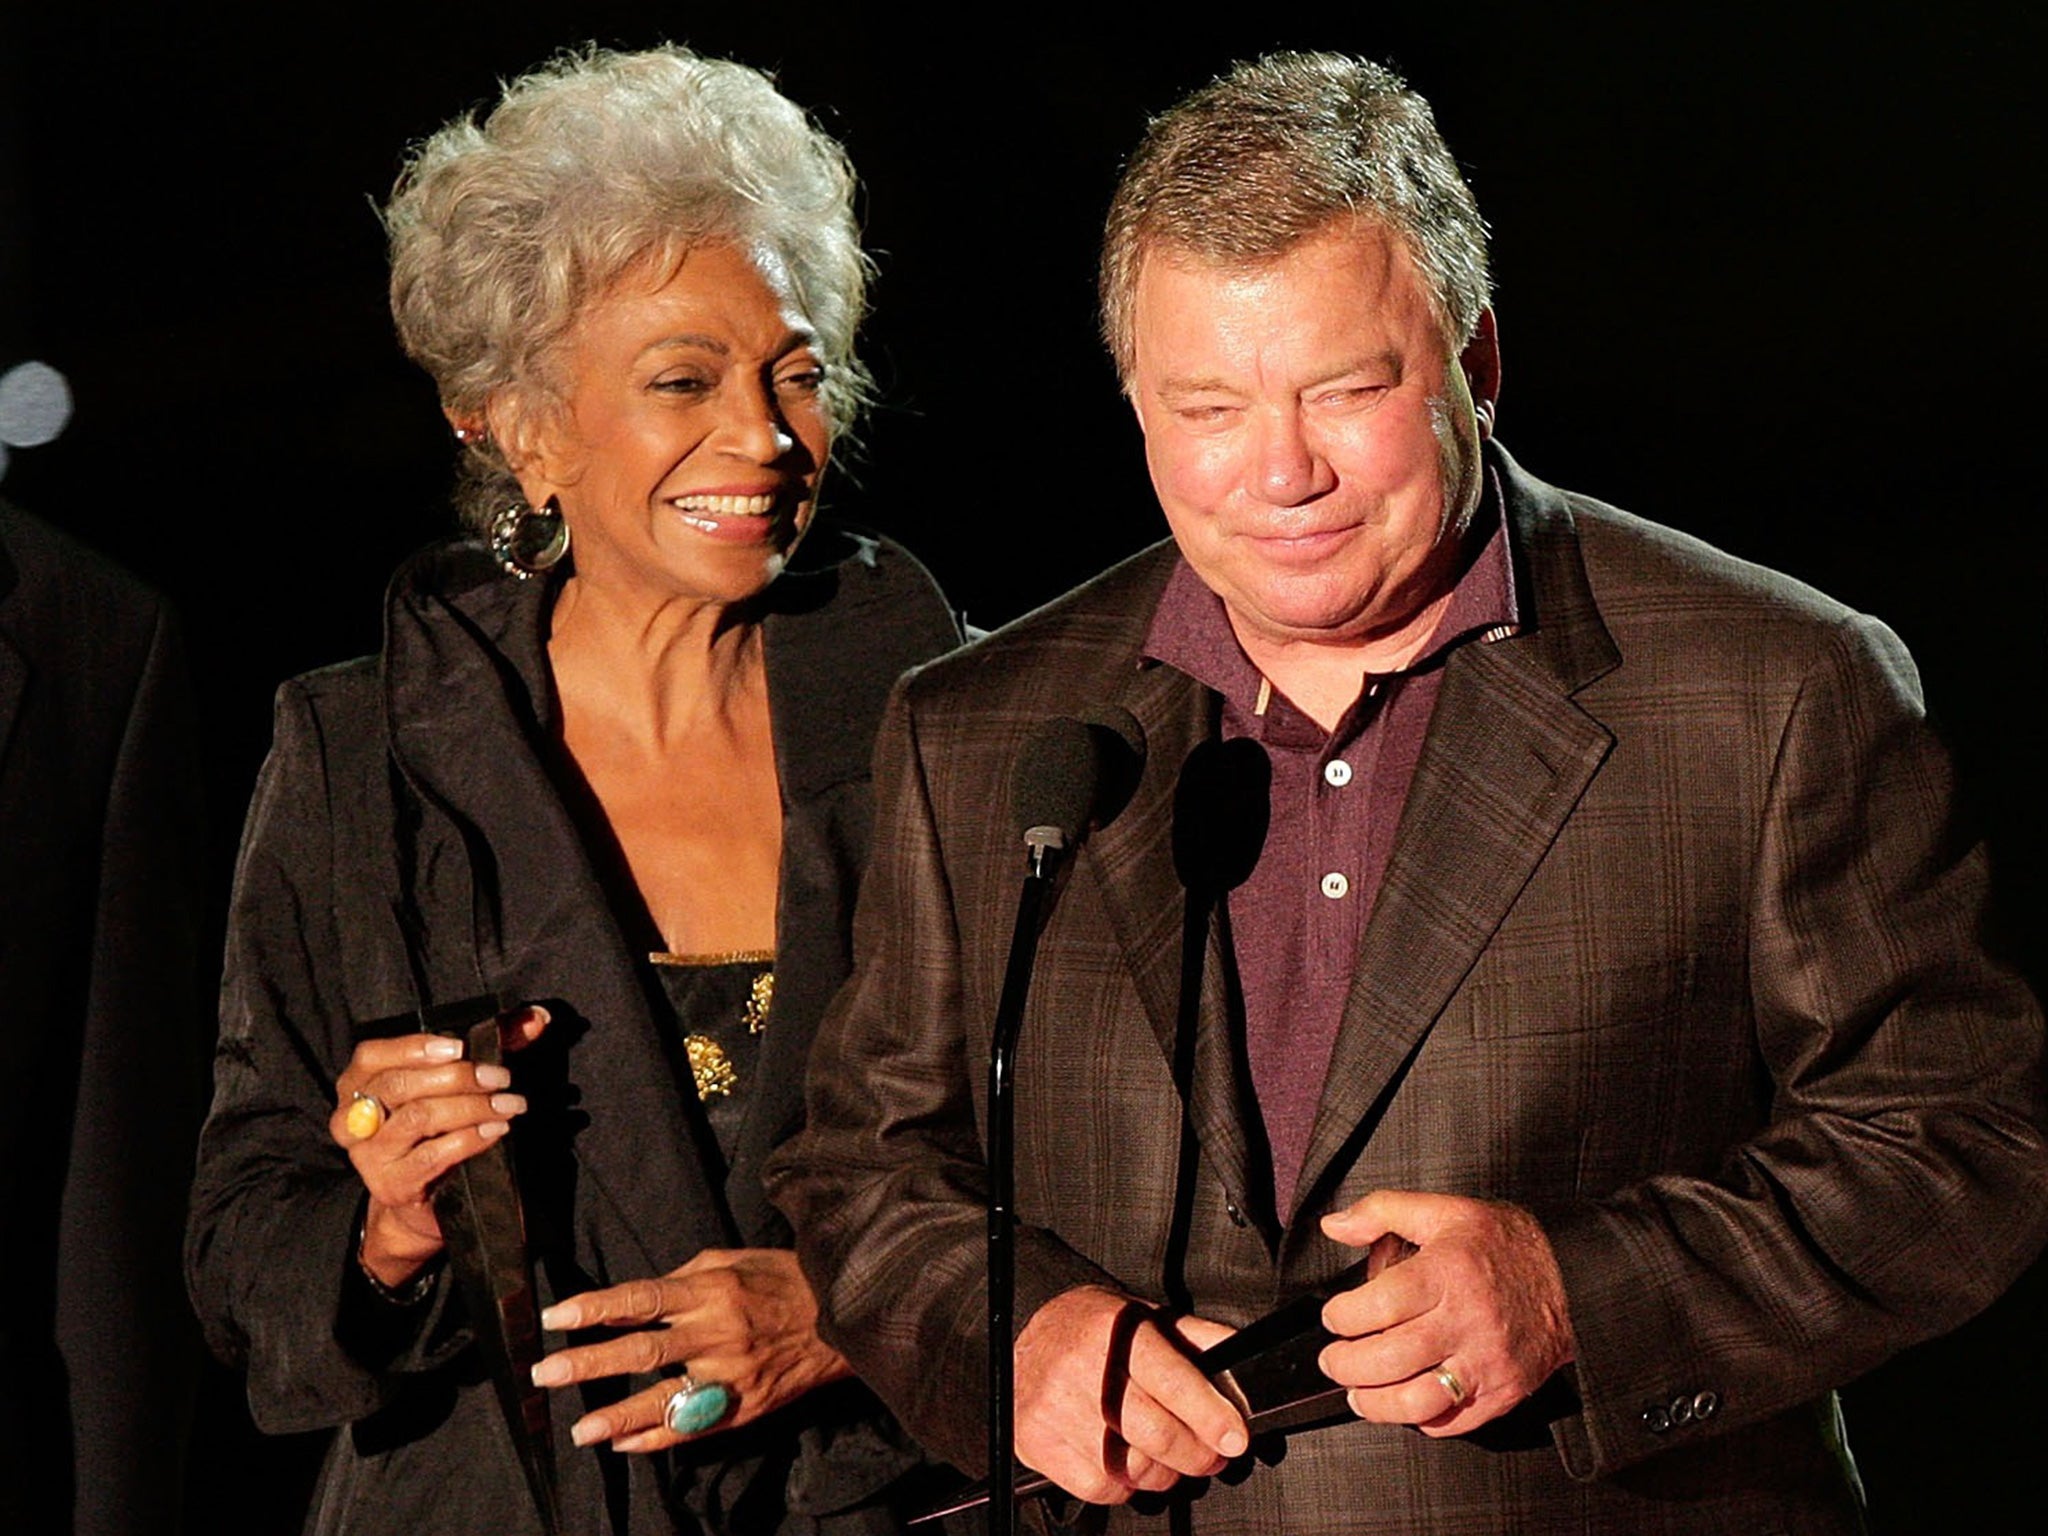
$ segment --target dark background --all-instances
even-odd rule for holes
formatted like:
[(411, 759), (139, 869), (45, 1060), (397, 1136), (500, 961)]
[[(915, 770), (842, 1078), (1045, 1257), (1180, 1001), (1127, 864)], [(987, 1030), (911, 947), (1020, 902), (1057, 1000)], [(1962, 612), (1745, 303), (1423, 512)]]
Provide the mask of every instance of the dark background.
[[(975, 623), (1008, 620), (1164, 531), (1147, 493), (1137, 438), (1092, 331), (1093, 241), (1114, 176), (1146, 117), (1235, 57), (1279, 46), (1337, 47), (1391, 60), (1429, 97), (1491, 223), (1506, 369), (1501, 435), (1527, 467), (1793, 573), (1887, 620), (1914, 649), (1991, 841), (2013, 948), (2043, 978), (2048, 842), (2040, 791), (2045, 541), (2028, 452), (2041, 344), (2041, 7), (2015, 4), (1586, 7), (1471, 4), (1240, 9), (1254, 18), (1195, 25), (1182, 13), (974, 6), (921, 26), (882, 6), (369, 2), (295, 7), (0, 0), (0, 367), (41, 356), (71, 378), (78, 417), (59, 443), (12, 455), (5, 494), (119, 558), (177, 600), (188, 627), (205, 725), (219, 895), (281, 677), (375, 647), (382, 581), (404, 553), (444, 531), (451, 453), (430, 389), (391, 342), (373, 200), (389, 188), (402, 147), (563, 43), (680, 41), (768, 68), (848, 144), (864, 178), (867, 237), (883, 268), (866, 349), (885, 390), (834, 503), (912, 544)], [(2040, 1497), (2048, 1276), (2038, 1271), (1987, 1316), (1851, 1389), (1849, 1418), (1881, 1532), (1949, 1531)], [(196, 1448), (195, 1531), (288, 1530), (309, 1447), (255, 1439), (225, 1372), (210, 1381)]]

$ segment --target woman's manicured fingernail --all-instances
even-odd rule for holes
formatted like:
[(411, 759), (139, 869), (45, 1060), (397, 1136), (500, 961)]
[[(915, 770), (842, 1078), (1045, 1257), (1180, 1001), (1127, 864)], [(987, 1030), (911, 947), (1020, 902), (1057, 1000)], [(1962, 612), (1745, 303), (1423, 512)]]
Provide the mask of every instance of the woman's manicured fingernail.
[(487, 1064), (478, 1066), (475, 1071), (475, 1076), (478, 1086), (487, 1091), (509, 1088), (512, 1080), (510, 1071), (499, 1065)]
[(520, 1095), (508, 1093), (493, 1094), (489, 1102), (491, 1108), (495, 1113), (506, 1116), (511, 1116), (524, 1112), (527, 1107), (527, 1101)]
[(562, 1303), (545, 1309), (540, 1313), (540, 1323), (543, 1329), (559, 1332), (573, 1329), (578, 1323), (577, 1310)]
[(423, 1052), (430, 1060), (445, 1061), (460, 1059), (464, 1053), (464, 1045), (462, 1041), (452, 1038), (436, 1036), (428, 1039), (423, 1048)]
[(579, 1447), (586, 1447), (605, 1438), (608, 1426), (604, 1420), (594, 1416), (579, 1420), (572, 1428), (571, 1433), (572, 1443)]
[(553, 1387), (567, 1384), (572, 1378), (568, 1363), (557, 1357), (550, 1357), (537, 1362), (531, 1369), (531, 1379), (536, 1386)]
[(478, 1137), (487, 1140), (494, 1140), (506, 1134), (510, 1127), (508, 1122), (499, 1120), (482, 1122), (477, 1128)]

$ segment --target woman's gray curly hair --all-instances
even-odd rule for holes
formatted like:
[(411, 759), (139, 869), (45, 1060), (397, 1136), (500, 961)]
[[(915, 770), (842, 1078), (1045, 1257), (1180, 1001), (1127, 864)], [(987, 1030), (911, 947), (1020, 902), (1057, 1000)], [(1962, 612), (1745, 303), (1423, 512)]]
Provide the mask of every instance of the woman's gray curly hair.
[[(834, 430), (845, 429), (867, 396), (868, 380), (852, 350), (872, 266), (858, 245), (852, 168), (843, 150), (757, 70), (670, 45), (631, 54), (591, 47), (566, 52), (509, 83), (481, 124), (470, 114), (449, 123), (413, 150), (383, 211), (391, 262), (390, 303), (402, 346), (432, 377), (451, 419), (483, 425), (489, 399), (509, 391), (523, 410), (559, 405), (562, 385), (551, 365), (558, 345), (588, 305), (641, 262), (674, 262), (693, 246), (720, 240), (774, 251), (816, 331), (825, 368), (824, 403)], [(481, 432), (468, 435), (459, 508), (467, 525), (480, 529), (519, 492), (501, 448)]]

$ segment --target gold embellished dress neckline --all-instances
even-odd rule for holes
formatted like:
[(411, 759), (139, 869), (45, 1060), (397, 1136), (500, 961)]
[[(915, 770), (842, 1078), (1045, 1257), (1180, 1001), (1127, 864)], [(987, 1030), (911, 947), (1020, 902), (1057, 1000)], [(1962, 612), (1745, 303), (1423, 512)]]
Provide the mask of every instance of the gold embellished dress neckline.
[(697, 953), (681, 953), (666, 951), (650, 951), (647, 958), (655, 966), (700, 967), (731, 965), (773, 965), (776, 951), (770, 949)]
[(721, 1152), (729, 1161), (744, 1119), (748, 1089), (759, 1055), (760, 1037), (769, 1025), (774, 993), (774, 950), (686, 954), (657, 951), (647, 953), (653, 982), (649, 992), (668, 1042), (679, 1081), (696, 1096)]

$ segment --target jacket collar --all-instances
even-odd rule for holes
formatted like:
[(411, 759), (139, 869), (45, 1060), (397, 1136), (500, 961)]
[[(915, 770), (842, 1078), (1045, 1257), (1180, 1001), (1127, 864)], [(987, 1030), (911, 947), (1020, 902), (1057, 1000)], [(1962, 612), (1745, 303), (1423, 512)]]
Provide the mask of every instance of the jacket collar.
[(1179, 669), (1140, 655), (1158, 602), (1180, 561), (1172, 541), (1163, 541), (1104, 578), (1089, 606), (1092, 646), (1133, 661), (1104, 695), (1106, 703), (1129, 709), (1144, 733), (1146, 758), (1139, 784), (1122, 812), (1082, 843), (1078, 862), (1095, 880), (1157, 1041), (1183, 1097), (1186, 1123), (1235, 1198), (1243, 1195), (1251, 1156), (1247, 1127), (1256, 1110), (1232, 1032), (1228, 971), (1221, 918), (1212, 905), (1189, 897), (1174, 858), (1176, 839), (1190, 834), (1181, 794), (1184, 764), (1217, 735), (1218, 697)]
[[(570, 1077), (583, 1104), (602, 1105), (611, 1134), (578, 1133), (577, 1164), (623, 1213), (645, 1249), (617, 1272), (656, 1273), (676, 1263), (686, 1245), (722, 1228), (729, 1243), (744, 1240), (703, 1149), (708, 1135), (680, 1094), (645, 994), (643, 978), (555, 774), (557, 708), (546, 653), (546, 622), (559, 581), (508, 579), (479, 545), (465, 542), (431, 548), (400, 570), (387, 598), (382, 677), (393, 763), (422, 808), (404, 882), (415, 898), (412, 927), (424, 1004), (482, 994), (547, 1004), (570, 1043)], [(844, 616), (825, 617), (847, 562), (874, 560), (873, 543), (840, 534), (833, 557), (790, 570), (774, 585), (763, 629), (785, 807), (792, 807), (866, 768), (866, 738), (811, 709), (783, 707), (790, 690), (851, 698), (861, 652), (844, 644)], [(790, 900), (791, 862), (785, 858), (780, 908)], [(772, 1113), (755, 1094), (747, 1112)]]
[[(1515, 571), (1520, 629), (1505, 639), (1461, 647), (1450, 660), (1374, 913), (1369, 921), (1297, 1192), (1294, 1218), (1370, 1133), (1380, 1104), (1564, 823), (1613, 743), (1610, 735), (1572, 697), (1619, 662), (1586, 578), (1573, 515), (1561, 492), (1525, 474), (1503, 450), (1488, 445), (1501, 489)], [(1080, 860), (1095, 871), (1139, 993), (1169, 1064), (1186, 1009), (1197, 1021), (1187, 1113), (1214, 1169), (1239, 1197), (1266, 1178), (1244, 1128), (1257, 1109), (1232, 1040), (1219, 928), (1207, 924), (1197, 1001), (1182, 1004), (1184, 894), (1173, 865), (1174, 801), (1186, 755), (1216, 733), (1214, 695), (1174, 668), (1141, 662), (1111, 699), (1132, 710), (1147, 733), (1148, 761), (1139, 788), (1123, 814), (1084, 843)], [(1153, 609), (1177, 561), (1170, 543), (1141, 555), (1098, 608), (1125, 654), (1139, 655)], [(1288, 1222), (1290, 1248), (1301, 1240), (1296, 1220)]]
[[(1480, 954), (1611, 750), (1613, 735), (1573, 700), (1576, 693), (1620, 663), (1586, 577), (1576, 524), (1562, 493), (1522, 472), (1502, 450), (1488, 449), (1500, 472), (1520, 589), (1527, 601), (1518, 635), (1462, 648), (1449, 662), (1377, 903), (1366, 928), (1291, 1215), (1328, 1194), (1326, 1179), (1356, 1154), (1430, 1027)], [(1289, 1222), (1290, 1239), (1301, 1240), (1299, 1219)]]

